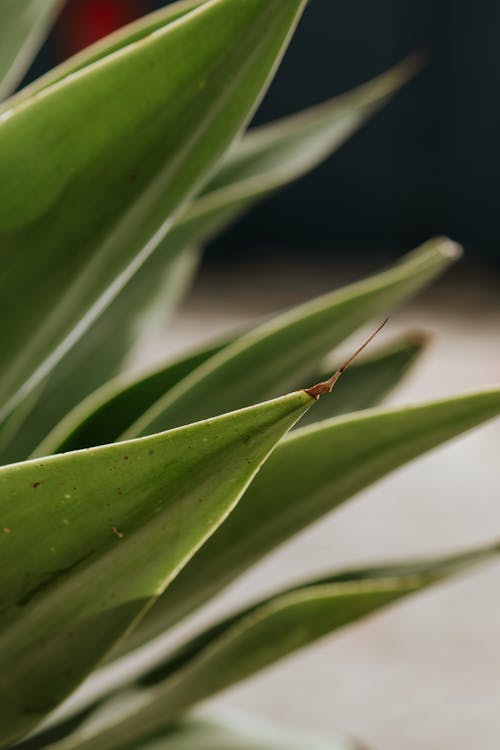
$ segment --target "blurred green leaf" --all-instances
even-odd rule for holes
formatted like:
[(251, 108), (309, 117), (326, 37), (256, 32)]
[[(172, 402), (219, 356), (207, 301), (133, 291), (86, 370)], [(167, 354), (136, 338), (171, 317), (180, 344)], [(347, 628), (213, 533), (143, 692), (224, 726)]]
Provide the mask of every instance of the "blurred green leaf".
[(226, 517), (276, 443), (315, 401), (303, 391), (254, 407), (146, 439), (0, 468), (0, 514), (2, 519), (0, 585), (2, 604), (0, 612), (0, 741), (8, 744), (25, 733), (73, 690), (178, 573), (189, 558)]
[[(296, 430), (282, 442), (247, 491), (242, 501), (224, 524), (194, 557), (123, 645), (124, 649), (139, 645), (170, 627), (216, 594), (276, 547), (356, 494), (397, 468), (448, 440), (500, 414), (500, 388), (401, 409), (375, 409)], [(335, 390), (332, 399), (337, 397)]]
[(202, 364), (227, 346), (227, 340), (222, 340), (207, 347), (202, 347), (160, 367), (132, 378), (126, 375), (119, 376), (94, 393), (65, 418), (60, 424), (38, 448), (37, 453), (43, 454), (51, 452), (51, 446), (58, 448), (54, 451), (59, 453), (84, 447), (113, 442), (160, 397)]
[[(119, 411), (119, 429), (123, 428), (126, 413), (134, 417), (122, 434), (126, 437), (137, 436), (184, 424), (250, 404), (296, 387), (299, 379), (310, 380), (317, 372), (318, 364), (332, 349), (362, 325), (408, 299), (438, 276), (457, 257), (454, 245), (445, 240), (435, 240), (408, 255), (389, 270), (316, 299), (275, 317), (240, 337), (195, 369), (173, 386), (168, 369), (165, 395), (154, 402), (157, 392), (152, 393), (148, 409), (138, 419), (135, 403), (129, 408), (129, 394), (122, 384), (92, 398), (64, 419), (36, 450), (36, 456), (81, 448), (102, 442), (101, 426), (105, 424), (105, 440), (116, 439), (120, 434), (114, 426), (113, 416), (107, 417), (106, 397), (113, 401), (113, 412)], [(131, 388), (147, 396), (147, 384), (132, 382)], [(162, 379), (159, 371), (157, 383)]]
[[(57, 445), (57, 453), (114, 441), (158, 399), (192, 371), (226, 347), (233, 339), (229, 339), (207, 348), (201, 348), (193, 353), (133, 378), (121, 376), (100, 389), (63, 420), (47, 441), (38, 448), (41, 455)], [(376, 355), (356, 360), (351, 366), (348, 377), (341, 379), (335, 387), (335, 399), (320, 399), (310, 418), (310, 412), (300, 421), (302, 425), (377, 405), (397, 385), (421, 354), (426, 338), (421, 334), (407, 336), (399, 341), (379, 350)], [(334, 371), (338, 363), (333, 362), (311, 378), (318, 383)]]
[[(164, 258), (160, 250), (155, 253), (79, 341), (60, 361), (37, 392), (18, 408), (0, 432), (0, 463), (9, 463), (26, 459), (54, 427), (76, 406), (113, 376), (121, 371), (138, 341), (144, 346), (157, 344), (157, 339), (190, 283), (198, 265), (200, 255), (197, 250), (187, 248), (169, 258)], [(100, 424), (100, 440), (90, 444), (102, 444), (113, 441), (117, 436), (113, 429), (108, 440), (108, 428), (120, 422), (115, 410), (109, 426), (105, 418)], [(151, 377), (142, 374), (144, 386), (156, 393)], [(147, 400), (133, 418), (138, 418), (152, 403)], [(126, 407), (131, 410), (138, 401), (133, 397)], [(181, 368), (182, 376), (191, 370)], [(130, 421), (124, 421), (123, 430), (129, 425)], [(115, 406), (114, 402), (107, 405), (111, 410)], [(194, 363), (199, 364), (203, 359), (196, 358)], [(165, 391), (158, 390), (156, 399)]]
[[(209, 0), (180, 0), (149, 14), (143, 16), (101, 39), (54, 67), (18, 92), (3, 105), (3, 109), (15, 106), (67, 77), (116, 52), (131, 44), (141, 41), (154, 32), (163, 28), (200, 6), (206, 4)], [(18, 4), (20, 0), (11, 0)]]
[(170, 240), (177, 246), (204, 241), (212, 237), (250, 207), (276, 190), (299, 178), (316, 167), (336, 150), (396, 93), (413, 76), (420, 65), (417, 58), (411, 57), (365, 84), (320, 105), (250, 131), (229, 152), (214, 177), (179, 219), (170, 236)]
[(163, 730), (194, 705), (207, 699), (330, 633), (346, 626), (402, 598), (499, 556), (499, 544), (455, 556), (342, 572), (305, 583), (272, 596), (215, 625), (188, 642), (172, 655), (167, 656), (160, 665), (137, 678), (138, 691), (131, 693), (125, 716), (121, 712), (119, 722), (112, 716), (76, 731), (73, 736), (54, 746), (54, 750), (113, 750), (137, 747), (141, 741)]
[(393, 267), (382, 273), (323, 296), (275, 317), (249, 332), (195, 370), (154, 405), (124, 433), (125, 437), (144, 435), (167, 427), (173, 427), (232, 409), (241, 407), (286, 391), (294, 387), (299, 379), (310, 380), (319, 360), (362, 325), (402, 303), (433, 280), (458, 257), (456, 246), (448, 240), (437, 239), (428, 243), (405, 257)]
[(0, 7), (0, 99), (2, 99), (15, 89), (26, 72), (43, 41), (57, 13), (63, 4), (63, 0), (1, 0)]
[[(250, 117), (274, 71), (306, 0), (213, 0), (176, 22), (53, 86), (2, 115), (0, 126), (0, 228), (2, 273), (0, 287), (0, 312), (16, 325), (2, 327), (3, 374), (0, 383), (0, 400), (6, 402), (2, 418), (31, 390), (37, 386), (163, 240), (179, 210), (196, 191)], [(26, 252), (35, 246), (36, 250), (27, 263)], [(40, 323), (34, 331), (33, 319)]]
[[(253, 131), (240, 142), (226, 158), (219, 174), (180, 218), (162, 243), (78, 344), (63, 359), (38, 396), (33, 410), (29, 404), (24, 410), (24, 422), (14, 418), (14, 429), (4, 429), (4, 461), (18, 460), (27, 456), (64, 414), (113, 374), (122, 354), (130, 344), (135, 320), (151, 296), (157, 297), (158, 275), (163, 275), (169, 284), (169, 270), (174, 276), (169, 288), (164, 289), (165, 305), (173, 308), (189, 279), (189, 273), (179, 287), (175, 282), (175, 272), (187, 268), (194, 271), (193, 252), (184, 248), (206, 241), (259, 199), (311, 169), (338, 147), (413, 74), (418, 63), (413, 59), (409, 59), (367, 84), (317, 107)], [(85, 364), (95, 357), (100, 366), (93, 368), (92, 377), (81, 377), (89, 371)], [(152, 15), (155, 23), (171, 14), (173, 6)], [(173, 299), (168, 297), (172, 289), (178, 289)], [(144, 31), (147, 25), (142, 19), (139, 30)]]

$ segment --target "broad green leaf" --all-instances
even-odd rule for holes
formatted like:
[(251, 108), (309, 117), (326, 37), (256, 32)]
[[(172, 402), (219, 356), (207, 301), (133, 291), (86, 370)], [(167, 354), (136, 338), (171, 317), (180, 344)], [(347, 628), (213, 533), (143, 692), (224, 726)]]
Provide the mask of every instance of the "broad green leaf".
[(3, 374), (0, 383), (0, 400), (6, 402), (3, 417), (34, 388), (92, 323), (163, 240), (179, 210), (198, 189), (250, 117), (281, 57), (306, 0), (211, 0), (178, 21), (92, 65), (3, 114), (0, 124), (0, 231), (2, 272), (0, 290), (2, 318), (16, 323), (2, 329)]
[(430, 242), (413, 252), (387, 271), (304, 304), (266, 322), (239, 339), (191, 373), (154, 405), (123, 434), (127, 437), (143, 435), (169, 427), (173, 427), (247, 405), (293, 388), (299, 378), (308, 379), (317, 366), (317, 362), (355, 330), (375, 316), (392, 309), (413, 295), (437, 276), (457, 258), (457, 247), (448, 240), (438, 240)]
[[(308, 414), (301, 422), (301, 426), (313, 422), (317, 422), (347, 413), (366, 409), (379, 405), (390, 392), (399, 384), (421, 355), (427, 340), (422, 334), (410, 334), (399, 341), (378, 350), (376, 354), (364, 357), (354, 361), (350, 367), (348, 377), (341, 378), (335, 386), (335, 398), (320, 400), (312, 416)], [(317, 383), (326, 380), (342, 363), (337, 359), (324, 364), (322, 371), (313, 378)]]
[(2, 519), (0, 585), (2, 604), (0, 615), (0, 742), (13, 742), (52, 710), (93, 668), (178, 573), (203, 542), (225, 518), (277, 442), (314, 401), (304, 390), (245, 410), (144, 439), (0, 468), (0, 514)]
[[(415, 69), (415, 61), (408, 60), (365, 85), (318, 107), (253, 131), (230, 153), (218, 175), (178, 220), (167, 237), (78, 344), (63, 359), (50, 378), (36, 401), (34, 411), (24, 408), (24, 423), (14, 420), (16, 431), (4, 429), (3, 441), (8, 447), (3, 460), (17, 460), (26, 456), (60, 419), (92, 390), (104, 382), (103, 375), (111, 376), (118, 356), (130, 340), (130, 330), (145, 301), (157, 295), (158, 275), (177, 271), (193, 270), (191, 251), (184, 249), (190, 245), (206, 241), (254, 202), (312, 168), (334, 150), (405, 82)], [(89, 369), (84, 365), (99, 353), (99, 366), (88, 380), (80, 375)], [(174, 5), (153, 15), (156, 25), (160, 17), (167, 17)], [(145, 22), (141, 20), (140, 29), (144, 30)], [(172, 307), (175, 300), (165, 302)]]
[[(63, 421), (36, 450), (36, 456), (87, 447), (105, 440), (115, 439), (121, 434), (114, 428), (115, 420), (107, 415), (106, 397), (119, 407), (120, 422), (118, 426), (123, 429), (124, 417), (134, 414), (123, 434), (126, 438), (184, 424), (247, 405), (295, 387), (300, 378), (311, 380), (317, 372), (318, 364), (331, 350), (364, 323), (405, 301), (435, 278), (457, 257), (455, 246), (446, 240), (435, 240), (410, 254), (387, 271), (331, 293), (275, 317), (237, 339), (174, 385), (167, 370), (165, 395), (154, 403), (152, 397), (144, 414), (137, 418), (135, 405), (129, 411), (127, 390), (121, 384), (89, 400)], [(134, 380), (130, 388), (147, 396), (147, 387)], [(104, 439), (98, 429), (105, 423)], [(152, 396), (158, 398), (156, 389)]]
[[(127, 375), (121, 375), (97, 391), (71, 412), (39, 447), (36, 452), (45, 455), (54, 452), (58, 453), (101, 444), (113, 442), (158, 399), (199, 366), (226, 347), (227, 339), (207, 347), (202, 347), (174, 361), (132, 378)], [(52, 450), (57, 444), (57, 450)]]
[(131, 693), (125, 719), (122, 713), (119, 720), (112, 716), (106, 721), (85, 724), (69, 738), (54, 746), (54, 750), (111, 750), (137, 747), (141, 741), (163, 730), (196, 704), (245, 679), (315, 641), (407, 596), (482, 563), (500, 557), (500, 545), (496, 545), (451, 557), (342, 572), (288, 589), (264, 600), (211, 627), (162, 660), (159, 652), (159, 665), (137, 677), (137, 691)]
[[(139, 340), (144, 345), (157, 339), (191, 281), (199, 260), (199, 251), (188, 248), (165, 260), (159, 249), (151, 258), (79, 341), (60, 361), (37, 392), (17, 409), (0, 432), (0, 465), (26, 459), (53, 428), (73, 409), (90, 394), (123, 369), (128, 356)], [(111, 442), (118, 436), (114, 431), (109, 438), (107, 427), (113, 425), (104, 420), (100, 439), (90, 444), (94, 445)], [(145, 385), (154, 393), (150, 375), (143, 375)], [(133, 418), (137, 418), (152, 404), (148, 400)], [(131, 409), (137, 402), (133, 397), (126, 407)], [(131, 423), (127, 420), (118, 434)], [(159, 389), (156, 399), (165, 391)], [(183, 376), (190, 370), (182, 369)], [(196, 358), (196, 364), (203, 360)]]
[[(158, 399), (196, 368), (228, 345), (229, 340), (208, 348), (202, 348), (190, 355), (174, 361), (134, 378), (120, 377), (93, 394), (63, 420), (48, 440), (38, 448), (40, 455), (53, 451), (62, 452), (114, 441)], [(351, 366), (348, 377), (340, 380), (335, 389), (335, 398), (320, 400), (313, 413), (319, 417), (315, 421), (370, 407), (379, 403), (390, 390), (396, 386), (421, 353), (425, 339), (421, 334), (408, 336), (398, 343), (382, 349), (374, 356), (355, 361)], [(337, 368), (334, 361), (327, 371), (326, 367), (314, 376), (313, 380), (318, 383)], [(309, 422), (309, 413), (301, 421), (301, 426)]]
[(9, 94), (19, 83), (29, 66), (42, 43), (49, 28), (64, 0), (2, 0), (0, 4), (0, 100)]
[(350, 498), (397, 468), (448, 440), (500, 414), (500, 388), (402, 409), (377, 409), (324, 422), (294, 431), (283, 441), (249, 488), (241, 502), (230, 517), (189, 563), (124, 644), (125, 649), (143, 643), (173, 625), (233, 581), (255, 563), (282, 543)]

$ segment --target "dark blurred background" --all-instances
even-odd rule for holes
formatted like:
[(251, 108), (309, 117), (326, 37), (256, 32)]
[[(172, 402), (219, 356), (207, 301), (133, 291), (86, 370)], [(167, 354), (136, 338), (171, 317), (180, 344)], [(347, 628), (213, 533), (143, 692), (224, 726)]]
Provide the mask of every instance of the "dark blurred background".
[[(379, 73), (414, 50), (425, 50), (430, 58), (426, 69), (381, 113), (324, 166), (257, 209), (218, 240), (209, 257), (234, 257), (235, 249), (269, 252), (269, 248), (303, 251), (304, 247), (349, 253), (379, 252), (392, 255), (437, 234), (447, 234), (467, 246), (469, 257), (500, 263), (500, 233), (496, 201), (500, 156), (497, 141), (500, 128), (498, 42), (500, 38), (500, 4), (492, 1), (432, 0), (351, 0), (350, 4), (334, 0), (311, 0), (290, 50), (255, 121), (261, 123), (318, 102), (358, 84)], [(37, 62), (31, 77), (135, 17), (167, 3), (156, 0), (67, 0), (66, 8)]]

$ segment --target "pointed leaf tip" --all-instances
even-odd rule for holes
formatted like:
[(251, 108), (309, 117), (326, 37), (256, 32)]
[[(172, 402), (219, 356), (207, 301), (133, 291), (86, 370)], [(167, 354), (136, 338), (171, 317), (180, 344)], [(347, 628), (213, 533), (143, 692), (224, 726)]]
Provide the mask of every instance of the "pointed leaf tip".
[(366, 348), (371, 342), (385, 326), (390, 318), (386, 318), (383, 322), (340, 368), (327, 380), (317, 384), (311, 388), (306, 389), (306, 393), (316, 400), (317, 400), (323, 395), (331, 393), (336, 383), (341, 376), (352, 363)]
[(442, 237), (437, 239), (440, 244), (440, 248), (443, 256), (454, 260), (458, 260), (462, 257), (463, 253), (463, 246), (447, 237)]

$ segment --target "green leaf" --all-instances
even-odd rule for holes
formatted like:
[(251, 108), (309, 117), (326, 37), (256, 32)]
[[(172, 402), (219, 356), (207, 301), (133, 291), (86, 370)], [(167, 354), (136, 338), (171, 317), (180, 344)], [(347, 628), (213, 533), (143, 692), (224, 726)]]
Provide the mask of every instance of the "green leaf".
[[(251, 115), (273, 73), (304, 6), (306, 0), (212, 0), (167, 27), (64, 80), (2, 115), (0, 126), (0, 229), (2, 273), (0, 287), (0, 311), (4, 320), (15, 321), (15, 326), (3, 326), (1, 341), (4, 369), (0, 385), (0, 400), (6, 402), (3, 417), (40, 382), (111, 301), (165, 237), (176, 214), (201, 185)], [(41, 322), (34, 331), (33, 320)]]
[[(121, 376), (96, 392), (64, 419), (46, 442), (42, 443), (37, 452), (41, 455), (52, 452), (62, 452), (114, 441), (158, 399), (191, 372), (228, 345), (229, 340), (208, 348), (202, 348), (187, 356), (134, 378)], [(421, 334), (410, 334), (400, 341), (380, 349), (376, 355), (355, 361), (351, 366), (348, 377), (340, 380), (336, 386), (335, 399), (321, 399), (314, 410), (312, 419), (316, 422), (324, 419), (377, 405), (400, 381), (422, 353), (426, 338)], [(317, 383), (336, 369), (338, 363), (333, 362), (311, 378)], [(309, 412), (301, 421), (301, 426), (311, 422)]]
[[(138, 340), (144, 347), (156, 339), (188, 287), (197, 268), (200, 255), (197, 250), (188, 248), (165, 260), (160, 249), (155, 253), (79, 341), (60, 361), (37, 392), (17, 409), (0, 432), (0, 465), (26, 459), (54, 427), (73, 409), (89, 395), (123, 369)], [(100, 421), (101, 439), (91, 444), (112, 442), (118, 435), (112, 430), (109, 440), (107, 427), (117, 423), (117, 414), (112, 422)], [(152, 393), (156, 392), (151, 376), (142, 374), (143, 383)], [(147, 400), (133, 418), (137, 418), (152, 404)], [(131, 410), (138, 401), (133, 396), (127, 407)], [(183, 377), (192, 368), (180, 368)], [(115, 385), (123, 388), (123, 375)], [(196, 357), (193, 366), (204, 360)], [(170, 368), (167, 369), (167, 382), (176, 383), (169, 380)], [(122, 431), (131, 423), (125, 420)], [(165, 391), (158, 390), (156, 399)], [(111, 410), (115, 406), (113, 402), (108, 405)]]
[(180, 217), (170, 236), (170, 240), (177, 246), (204, 241), (211, 238), (233, 221), (243, 212), (278, 189), (299, 178), (316, 167), (336, 150), (374, 114), (414, 75), (419, 66), (418, 60), (413, 56), (369, 82), (317, 106), (267, 125), (252, 130), (228, 153), (216, 174), (200, 194)]
[(0, 468), (0, 513), (4, 527), (0, 539), (2, 549), (0, 631), (0, 717), (0, 741), (11, 743), (52, 710), (95, 666), (138, 617), (165, 588), (203, 542), (225, 518), (277, 442), (314, 401), (303, 391), (255, 407), (145, 439)]
[(430, 242), (407, 256), (387, 271), (304, 304), (266, 322), (239, 339), (201, 366), (173, 388), (124, 433), (125, 437), (137, 436), (176, 426), (247, 405), (293, 388), (299, 378), (309, 379), (317, 364), (326, 354), (362, 325), (402, 303), (432, 281), (459, 256), (456, 246), (448, 240), (438, 239)]
[[(355, 360), (350, 367), (348, 376), (340, 379), (335, 387), (335, 398), (320, 400), (312, 416), (306, 414), (300, 426), (356, 411), (367, 409), (380, 404), (389, 393), (398, 385), (422, 354), (428, 338), (421, 334), (409, 334), (399, 341), (378, 350), (376, 354)], [(314, 377), (315, 382), (323, 382), (343, 364), (338, 359), (324, 364), (322, 371)]]
[(42, 43), (58, 11), (62, 5), (62, 0), (2, 0), (0, 7), (0, 99), (4, 98), (18, 85)]
[[(38, 396), (33, 410), (29, 404), (24, 410), (24, 421), (14, 420), (14, 429), (4, 429), (3, 441), (7, 446), (3, 460), (10, 461), (24, 458), (63, 416), (109, 376), (119, 362), (118, 357), (129, 343), (135, 320), (148, 298), (157, 296), (158, 274), (168, 277), (169, 272), (193, 270), (193, 253), (184, 249), (195, 243), (204, 242), (256, 201), (312, 168), (334, 150), (399, 88), (415, 70), (416, 60), (409, 59), (371, 82), (320, 106), (253, 131), (229, 154), (217, 176), (179, 219), (166, 238), (83, 338), (64, 358)], [(149, 23), (158, 25), (159, 18), (170, 18), (174, 5), (155, 13)], [(82, 377), (82, 373), (89, 374), (85, 363), (95, 358), (100, 366), (92, 370), (92, 378)], [(137, 33), (153, 27), (140, 20)], [(119, 31), (119, 36), (130, 40), (130, 32)], [(183, 290), (190, 274), (181, 284), (171, 287)], [(102, 53), (106, 45), (100, 41), (97, 46)], [(166, 298), (166, 303), (172, 307), (176, 301)], [(113, 34), (107, 43), (114, 49)]]
[(131, 693), (125, 719), (121, 713), (118, 723), (115, 716), (83, 727), (70, 738), (55, 746), (54, 750), (111, 750), (136, 747), (140, 741), (162, 731), (194, 705), (245, 679), (315, 641), (407, 596), (487, 561), (497, 558), (500, 553), (500, 545), (496, 545), (451, 557), (341, 572), (285, 590), (254, 605), (211, 627), (165, 658), (159, 665), (143, 674), (137, 680), (138, 691)]
[(143, 16), (92, 44), (53, 68), (19, 91), (2, 106), (6, 109), (15, 106), (69, 76), (80, 71), (94, 63), (131, 44), (141, 41), (154, 32), (163, 28), (204, 4), (208, 4), (208, 0), (180, 0), (149, 14)]
[[(124, 649), (139, 645), (170, 627), (212, 597), (276, 547), (362, 490), (402, 465), (448, 440), (500, 414), (500, 388), (402, 409), (376, 409), (321, 423), (295, 431), (283, 441), (249, 488), (241, 502), (230, 517), (190, 562), (123, 645)], [(334, 390), (333, 401), (338, 396)]]

